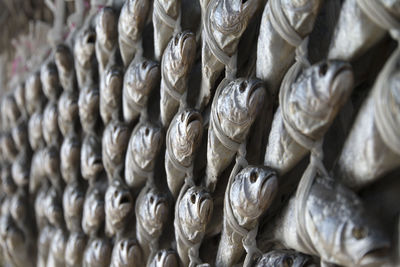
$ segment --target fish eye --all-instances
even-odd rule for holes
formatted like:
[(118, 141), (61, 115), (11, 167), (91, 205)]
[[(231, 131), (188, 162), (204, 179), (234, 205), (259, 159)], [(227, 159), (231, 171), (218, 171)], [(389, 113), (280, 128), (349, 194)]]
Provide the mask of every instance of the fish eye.
[(357, 226), (352, 229), (352, 235), (355, 239), (359, 240), (365, 238), (366, 236), (366, 231), (364, 227), (361, 226), (357, 227)]
[(284, 260), (283, 258), (282, 265), (284, 267), (288, 267), (292, 266), (293, 262), (292, 258), (285, 258)]
[(319, 70), (319, 74), (322, 76), (324, 76), (326, 73), (328, 69), (328, 67), (327, 63), (323, 63), (320, 67)]
[(152, 195), (150, 198), (150, 204), (153, 204), (154, 200), (154, 197)]
[(192, 194), (191, 195), (190, 199), (192, 204), (195, 204), (196, 200), (196, 197), (194, 193)]
[(258, 176), (256, 172), (254, 171), (252, 171), (250, 175), (250, 179), (251, 183), (255, 183), (257, 180)]

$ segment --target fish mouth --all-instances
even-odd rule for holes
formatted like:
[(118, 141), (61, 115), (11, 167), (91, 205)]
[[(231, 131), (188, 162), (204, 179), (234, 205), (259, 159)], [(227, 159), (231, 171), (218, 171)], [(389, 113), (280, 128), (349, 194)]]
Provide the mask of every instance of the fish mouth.
[(83, 41), (87, 46), (94, 47), (94, 45), (96, 41), (96, 35), (95, 33), (90, 31), (90, 32), (85, 33), (83, 40)]
[(131, 195), (128, 192), (118, 193), (117, 200), (118, 210), (125, 214), (129, 212), (132, 208), (132, 199)]
[(381, 246), (373, 248), (365, 253), (360, 260), (358, 266), (379, 266), (383, 265), (383, 263), (388, 261), (389, 260), (390, 246), (389, 244), (382, 244)]
[(188, 31), (184, 31), (179, 37), (179, 39), (178, 43), (181, 53), (182, 54), (187, 51), (187, 52), (194, 47), (195, 43), (195, 38), (193, 33)]

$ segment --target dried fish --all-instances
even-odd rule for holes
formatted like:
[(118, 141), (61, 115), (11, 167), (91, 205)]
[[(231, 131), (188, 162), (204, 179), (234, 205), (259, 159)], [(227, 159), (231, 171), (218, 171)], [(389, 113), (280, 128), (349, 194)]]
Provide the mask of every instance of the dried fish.
[(1, 103), (1, 114), (2, 128), (5, 130), (9, 130), (16, 124), (18, 119), (21, 115), (20, 111), (13, 95), (9, 93), (2, 98)]
[(265, 93), (265, 89), (263, 85), (259, 80), (253, 79), (245, 79), (242, 78), (231, 81), (225, 81), (219, 85), (211, 108), (210, 121), (210, 125), (208, 133), (207, 156), (207, 165), (205, 181), (205, 185), (212, 191), (214, 191), (217, 181), (219, 175), (229, 166), (241, 144), (245, 142), (250, 129), (264, 101)]
[(176, 115), (172, 121), (168, 130), (166, 140), (165, 167), (167, 178), (168, 187), (175, 198), (177, 197), (187, 174), (190, 173), (193, 166), (195, 155), (201, 143), (203, 131), (203, 122), (201, 114), (197, 111), (192, 109), (186, 109)]
[(75, 40), (74, 47), (74, 60), (77, 79), (79, 89), (85, 86), (89, 86), (93, 84), (95, 80), (97, 73), (97, 66), (95, 54), (95, 49), (96, 35), (95, 31), (89, 28), (84, 27), (78, 34)]
[(81, 150), (81, 173), (83, 178), (87, 180), (93, 180), (100, 174), (103, 169), (103, 162), (101, 158), (101, 141), (96, 135), (92, 134), (87, 134), (83, 140)]
[(167, 128), (170, 122), (178, 110), (181, 101), (186, 101), (185, 94), (188, 89), (188, 85), (189, 75), (195, 60), (196, 52), (196, 44), (195, 35), (187, 30), (176, 34), (172, 37), (167, 46), (162, 57), (161, 68), (161, 86), (160, 111), (161, 121), (164, 127)]
[(63, 211), (67, 229), (71, 232), (77, 232), (82, 231), (82, 226), (81, 224), (82, 220), (83, 208), (85, 197), (85, 193), (82, 187), (79, 182), (73, 181), (68, 184), (65, 188), (63, 195)]
[(200, 93), (196, 107), (201, 110), (209, 103), (211, 96), (211, 91), (214, 87), (216, 81), (225, 67), (230, 75), (234, 75), (236, 71), (236, 58), (237, 48), (240, 38), (247, 27), (249, 21), (259, 7), (260, 0), (251, 0), (243, 2), (239, 0), (210, 0), (207, 5), (205, 3), (201, 4), (207, 9), (203, 11), (202, 56), (202, 76)]
[(42, 85), (42, 89), (45, 96), (51, 101), (57, 101), (58, 96), (60, 95), (61, 91), (58, 75), (58, 71), (56, 66), (53, 62), (48, 62), (41, 67), (40, 74), (40, 78)]
[(34, 205), (35, 216), (36, 224), (40, 232), (46, 230), (42, 230), (48, 225), (48, 223), (45, 212), (46, 207), (43, 204), (45, 203), (47, 194), (49, 188), (46, 184), (42, 184), (42, 186), (38, 189), (35, 200)]
[(142, 252), (140, 247), (135, 239), (131, 238), (123, 238), (114, 244), (112, 254), (110, 267), (139, 267), (144, 265), (142, 258)]
[(78, 108), (78, 96), (75, 92), (65, 91), (61, 95), (58, 102), (58, 125), (61, 132), (64, 137), (68, 136), (66, 135), (77, 133), (79, 128), (79, 121), (78, 117), (79, 113)]
[(181, 0), (168, 1), (164, 0), (155, 0), (153, 6), (153, 14), (152, 18), (154, 30), (154, 54), (157, 61), (161, 61), (160, 60), (163, 54), (164, 50), (172, 36), (175, 31), (180, 32)]
[(134, 61), (130, 64), (125, 73), (123, 85), (123, 94), (122, 101), (123, 115), (125, 122), (132, 123), (146, 107), (150, 94), (159, 82), (160, 78), (160, 71), (159, 64), (153, 61), (142, 59), (137, 62)]
[(29, 190), (30, 194), (34, 195), (40, 187), (40, 186), (45, 179), (46, 181), (46, 175), (45, 170), (43, 165), (44, 159), (44, 149), (40, 149), (35, 152), (32, 157), (30, 169), (29, 188)]
[(138, 191), (145, 183), (147, 179), (152, 179), (156, 158), (162, 146), (163, 138), (162, 130), (148, 122), (144, 122), (138, 124), (134, 129), (130, 138), (125, 159), (125, 180), (128, 186)]
[(28, 123), (28, 133), (29, 143), (31, 147), (33, 150), (37, 150), (40, 148), (45, 146), (45, 142), (43, 136), (42, 129), (42, 125), (43, 117), (41, 112), (37, 111), (35, 111), (31, 116)]
[(198, 253), (198, 251), (205, 233), (206, 227), (211, 218), (213, 210), (213, 201), (209, 192), (203, 187), (192, 186), (190, 187), (183, 187), (176, 205), (174, 224), (176, 241), (177, 243), (177, 249), (180, 259), (184, 266), (196, 266), (201, 263)]
[(360, 188), (375, 181), (389, 171), (393, 170), (399, 166), (400, 152), (400, 137), (398, 116), (400, 104), (399, 99), (400, 67), (400, 51), (398, 48), (385, 65), (375, 83), (368, 97), (363, 104), (354, 123), (351, 131), (347, 138), (338, 161), (336, 172), (345, 184), (353, 188)]
[(82, 227), (85, 233), (90, 236), (94, 236), (100, 229), (100, 228), (104, 223), (105, 218), (104, 199), (104, 191), (101, 187), (97, 186), (93, 186), (88, 189), (86, 193), (83, 211)]
[(47, 265), (47, 261), (49, 253), (51, 240), (53, 236), (55, 230), (52, 226), (47, 225), (40, 231), (38, 239), (38, 255), (37, 266), (42, 267), (48, 266)]
[(105, 231), (108, 236), (111, 237), (115, 235), (123, 234), (124, 230), (127, 230), (127, 224), (129, 223), (134, 207), (133, 202), (134, 202), (129, 189), (122, 180), (118, 178), (114, 178), (110, 183), (107, 189), (105, 196), (105, 214), (106, 226)]
[(103, 238), (98, 238), (91, 240), (87, 246), (84, 255), (83, 262), (83, 266), (86, 267), (105, 267), (109, 266), (111, 259), (112, 247), (108, 240), (107, 240)]
[(41, 81), (40, 78), (40, 73), (38, 72), (33, 72), (27, 79), (25, 83), (25, 99), (26, 109), (29, 115), (32, 115), (36, 111), (42, 110), (44, 104), (44, 100)]
[(26, 153), (28, 149), (28, 137), (27, 126), (26, 121), (22, 120), (18, 122), (17, 122), (15, 126), (11, 129), (11, 135), (15, 145), (15, 147), (19, 153)]
[(20, 84), (14, 89), (13, 94), (13, 95), (19, 110), (21, 113), (21, 117), (26, 118), (27, 116), (26, 104), (25, 99), (25, 86), (24, 84)]
[(15, 144), (11, 134), (9, 133), (4, 133), (0, 135), (0, 144), (2, 153), (5, 157), (5, 158), (8, 163), (12, 163), (16, 158), (18, 154), (18, 151)]
[(228, 183), (224, 201), (224, 220), (222, 233), (216, 260), (216, 266), (231, 266), (237, 263), (240, 259), (245, 251), (250, 256), (254, 253), (255, 239), (258, 229), (258, 221), (261, 216), (271, 204), (277, 192), (278, 186), (277, 175), (275, 171), (267, 167), (248, 166), (240, 171), (238, 174), (232, 173), (230, 179)]
[(77, 86), (74, 65), (74, 60), (72, 52), (70, 48), (65, 44), (60, 44), (56, 46), (54, 57), (58, 72), (59, 78), (60, 83), (64, 90), (71, 92), (75, 90)]
[(12, 164), (11, 171), (12, 176), (15, 183), (17, 186), (22, 187), (27, 186), (29, 183), (30, 171), (28, 167), (26, 166), (30, 166), (31, 160), (31, 155), (25, 152), (21, 152), (23, 153), (20, 153)]
[(106, 67), (104, 75), (100, 83), (100, 115), (102, 119), (104, 124), (107, 125), (112, 119), (116, 120), (119, 119), (121, 111), (122, 91), (123, 77), (123, 73), (121, 69), (117, 66)]
[(136, 236), (142, 249), (144, 262), (147, 262), (148, 258), (153, 256), (151, 255), (156, 252), (158, 245), (158, 239), (162, 233), (164, 224), (166, 222), (168, 215), (168, 209), (169, 209), (166, 196), (158, 190), (148, 186), (144, 186), (136, 200), (135, 212), (136, 216)]
[(65, 249), (67, 244), (68, 238), (66, 233), (61, 229), (56, 229), (53, 234), (50, 245), (49, 253), (47, 261), (47, 266), (58, 267), (64, 267), (65, 265)]
[(130, 64), (136, 53), (141, 53), (142, 48), (141, 46), (142, 32), (144, 28), (150, 7), (150, 2), (146, 0), (127, 0), (124, 4), (121, 10), (118, 23), (118, 36), (119, 46), (121, 53), (122, 58), (125, 68)]
[(267, 3), (263, 12), (262, 20), (260, 26), (260, 33), (258, 39), (256, 69), (257, 77), (263, 80), (268, 84), (268, 88), (271, 92), (273, 96), (277, 96), (280, 84), (285, 74), (293, 63), (295, 58), (295, 49), (300, 46), (304, 39), (310, 34), (313, 29), (315, 20), (318, 14), (322, 1), (318, 0), (306, 1), (292, 1), (272, 0)]
[(62, 202), (62, 197), (57, 191), (54, 187), (50, 187), (45, 197), (43, 205), (44, 205), (44, 213), (49, 223), (53, 226), (59, 228), (57, 227), (62, 227), (64, 224), (64, 220)]
[(64, 138), (60, 151), (60, 170), (62, 177), (67, 184), (73, 181), (77, 181), (80, 174), (80, 156), (81, 152), (80, 143), (78, 137), (74, 136), (69, 136)]
[(15, 222), (19, 228), (23, 230), (27, 238), (27, 239), (32, 238), (33, 238), (32, 233), (33, 229), (29, 228), (29, 227), (31, 223), (31, 217), (30, 219), (28, 208), (29, 208), (28, 203), (28, 198), (26, 193), (22, 190), (18, 190), (11, 198), (9, 209), (11, 216), (15, 221)]
[(80, 266), (82, 265), (83, 256), (87, 241), (86, 235), (80, 232), (72, 232), (69, 236), (66, 246), (65, 251), (65, 262), (67, 267)]
[(353, 73), (350, 64), (342, 61), (329, 60), (318, 63), (304, 69), (298, 75), (294, 74), (296, 66), (290, 70), (291, 72), (283, 82), (280, 91), (280, 106), (275, 113), (269, 138), (265, 156), (264, 165), (269, 166), (277, 170), (279, 174), (283, 175), (295, 166), (312, 148), (312, 144), (324, 136), (336, 115), (346, 101), (350, 94), (353, 86)]
[(176, 267), (180, 266), (179, 259), (177, 254), (175, 250), (169, 249), (162, 249), (156, 253), (151, 261), (148, 266), (151, 267)]
[(125, 158), (124, 158), (131, 131), (125, 123), (113, 120), (107, 126), (103, 133), (102, 142), (102, 158), (105, 169), (110, 180), (117, 174), (116, 172), (121, 170), (123, 166)]
[(46, 147), (43, 151), (42, 161), (37, 163), (43, 166), (44, 173), (49, 180), (54, 188), (58, 190), (59, 193), (62, 193), (63, 188), (64, 184), (61, 176), (60, 169), (60, 154), (58, 148), (54, 146), (49, 146), (51, 147)]
[(81, 89), (78, 102), (80, 123), (82, 127), (85, 132), (94, 132), (95, 127), (98, 121), (99, 115), (99, 92), (98, 88), (91, 86), (86, 86)]
[(60, 145), (62, 136), (59, 130), (58, 123), (58, 114), (57, 103), (55, 102), (48, 102), (43, 112), (42, 123), (42, 131), (43, 137), (47, 145), (49, 146), (53, 145), (58, 146)]
[(1, 181), (1, 187), (4, 192), (9, 196), (11, 196), (16, 192), (17, 188), (16, 184), (15, 184), (11, 174), (11, 166), (2, 166), (1, 171), (1, 177), (0, 175)]
[(257, 261), (253, 267), (283, 267), (287, 266), (300, 267), (316, 267), (317, 265), (313, 260), (311, 256), (303, 254), (293, 250), (273, 250), (269, 252), (262, 255)]

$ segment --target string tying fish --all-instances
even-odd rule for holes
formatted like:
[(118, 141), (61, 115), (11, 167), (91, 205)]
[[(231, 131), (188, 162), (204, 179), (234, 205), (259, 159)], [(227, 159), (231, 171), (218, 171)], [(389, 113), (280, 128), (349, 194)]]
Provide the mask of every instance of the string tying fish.
[(179, 33), (181, 30), (181, 15), (180, 8), (178, 12), (178, 17), (175, 19), (168, 15), (167, 13), (161, 5), (159, 1), (160, 0), (155, 0), (154, 2), (154, 6), (153, 13), (156, 17), (160, 18), (163, 23), (174, 30), (174, 34)]

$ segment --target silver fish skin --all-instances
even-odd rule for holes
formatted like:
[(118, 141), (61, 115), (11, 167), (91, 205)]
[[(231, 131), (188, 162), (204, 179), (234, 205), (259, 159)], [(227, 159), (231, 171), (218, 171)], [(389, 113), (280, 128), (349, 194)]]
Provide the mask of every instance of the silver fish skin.
[(112, 247), (108, 240), (104, 238), (95, 238), (89, 242), (85, 250), (83, 261), (83, 267), (108, 267), (111, 261)]
[(50, 245), (48, 258), (47, 261), (47, 266), (58, 267), (64, 267), (65, 265), (65, 249), (67, 244), (68, 238), (67, 233), (61, 229), (56, 229), (53, 234)]
[(11, 166), (7, 165), (6, 166), (2, 166), (0, 175), (1, 181), (1, 185), (2, 191), (4, 191), (5, 192), (7, 196), (11, 196), (16, 192), (17, 188), (17, 186), (14, 181), (12, 177), (11, 170)]
[[(241, 143), (245, 142), (251, 127), (262, 106), (266, 94), (264, 85), (258, 79), (246, 79), (240, 78), (229, 82), (222, 89), (217, 99), (215, 99), (212, 108), (216, 114), (216, 119), (215, 124), (219, 124), (223, 134), (231, 140), (237, 143)], [(213, 125), (210, 125), (208, 133), (207, 154), (207, 162), (205, 182), (206, 186), (213, 191), (216, 185), (218, 177), (229, 165), (234, 158), (236, 152), (225, 146), (219, 138)]]
[(93, 187), (89, 187), (88, 191), (86, 192), (84, 205), (83, 209), (83, 213), (82, 226), (84, 232), (89, 236), (93, 236), (99, 231), (100, 227), (104, 224), (105, 214), (104, 191), (100, 188), (96, 186), (91, 186)]
[(168, 127), (172, 119), (177, 112), (180, 104), (180, 101), (170, 94), (170, 90), (181, 96), (188, 90), (188, 85), (189, 75), (195, 60), (196, 52), (196, 42), (195, 35), (189, 31), (186, 31), (176, 34), (172, 37), (167, 46), (162, 57), (161, 66), (163, 74), (160, 90), (161, 94), (160, 101), (160, 111), (161, 121), (164, 127)]
[(62, 136), (61, 135), (58, 124), (58, 113), (57, 102), (48, 102), (43, 112), (42, 123), (42, 133), (45, 141), (48, 146), (55, 145), (55, 146), (59, 146), (60, 145)]
[[(258, 224), (259, 219), (271, 204), (278, 190), (278, 179), (275, 171), (267, 167), (248, 166), (239, 172), (234, 178), (229, 189), (229, 194), (224, 201), (229, 201), (228, 204), (225, 203), (223, 228), (222, 232), (216, 260), (216, 266), (231, 266), (237, 263), (245, 252), (242, 241), (245, 237), (235, 231), (231, 224), (228, 220), (236, 220), (239, 226), (249, 231), (253, 230)], [(231, 206), (232, 212), (234, 218), (227, 218), (226, 204)]]
[(54, 56), (55, 63), (57, 67), (59, 78), (60, 83), (64, 90), (71, 92), (76, 90), (77, 84), (74, 66), (74, 59), (73, 54), (71, 50), (67, 44), (61, 43), (56, 46)]
[(99, 106), (100, 96), (99, 89), (93, 86), (86, 86), (81, 89), (78, 102), (80, 122), (83, 130), (87, 133), (88, 132), (93, 132), (99, 118)]
[(101, 144), (101, 140), (96, 135), (92, 134), (87, 134), (84, 138), (81, 148), (80, 160), (81, 172), (83, 178), (90, 181), (95, 179), (104, 169), (103, 164), (102, 157)]
[(2, 127), (4, 131), (11, 130), (11, 129), (17, 122), (21, 115), (21, 113), (14, 97), (11, 93), (8, 93), (8, 94), (1, 98), (1, 114)]
[(32, 116), (32, 115), (35, 111), (42, 110), (44, 103), (45, 98), (44, 97), (42, 89), (42, 86), (40, 78), (40, 73), (38, 72), (34, 72), (29, 76), (25, 82), (25, 100), (26, 108), (28, 115)]
[(117, 171), (123, 166), (125, 158), (126, 150), (129, 140), (131, 132), (129, 128), (125, 123), (118, 121), (112, 120), (105, 129), (103, 133), (102, 142), (102, 158), (105, 170), (110, 181), (115, 176)]
[(81, 88), (92, 85), (94, 82), (94, 78), (97, 71), (95, 61), (96, 63), (95, 49), (96, 35), (95, 31), (89, 28), (84, 28), (79, 32), (74, 44), (74, 60), (75, 68), (77, 79), (78, 87)]
[(31, 155), (28, 155), (28, 153), (23, 152), (18, 155), (16, 159), (13, 163), (11, 169), (11, 173), (14, 181), (17, 186), (22, 187), (29, 185), (30, 169), (26, 166), (30, 166), (31, 160)]
[[(205, 188), (194, 186), (190, 188), (189, 187), (180, 200), (176, 205), (175, 209), (178, 209), (178, 217), (175, 217), (174, 225), (175, 227), (175, 234), (177, 245), (177, 249), (180, 259), (184, 266), (190, 266), (194, 264), (190, 262), (189, 255), (189, 251), (191, 248), (201, 244), (203, 238), (205, 233), (208, 222), (210, 221), (213, 210), (213, 200), (209, 192)], [(182, 238), (186, 239), (188, 242), (183, 241)], [(181, 234), (178, 227), (182, 230)], [(187, 243), (191, 244), (190, 248)]]
[(160, 67), (158, 63), (147, 59), (143, 59), (137, 62), (131, 62), (126, 71), (124, 76), (123, 89), (122, 105), (123, 111), (123, 115), (125, 122), (130, 123), (137, 119), (141, 111), (146, 108), (148, 100), (150, 94), (155, 88), (159, 84), (160, 78)]
[(40, 78), (42, 85), (42, 89), (44, 94), (47, 98), (48, 100), (53, 101), (57, 101), (57, 99), (61, 92), (61, 89), (58, 76), (58, 71), (56, 65), (52, 62), (48, 62), (41, 67), (40, 72)]
[(61, 133), (64, 137), (71, 134), (77, 133), (78, 129), (79, 116), (78, 101), (78, 95), (76, 92), (64, 91), (59, 98), (58, 103), (58, 123), (59, 129)]
[(40, 230), (37, 243), (38, 243), (38, 253), (37, 266), (40, 267), (46, 267), (47, 265), (47, 261), (49, 253), (51, 240), (54, 234), (55, 228), (47, 224), (45, 227)]
[(138, 51), (138, 45), (141, 45), (140, 41), (141, 41), (142, 32), (144, 28), (150, 7), (150, 1), (144, 0), (127, 0), (124, 4), (121, 10), (118, 22), (118, 40), (122, 58), (125, 68), (128, 66)]
[[(138, 190), (144, 185), (149, 176), (148, 174), (154, 171), (156, 158), (161, 148), (163, 141), (163, 135), (161, 129), (148, 122), (144, 122), (137, 125), (134, 129), (130, 138), (125, 159), (125, 180), (127, 185), (132, 188)], [(148, 176), (144, 176), (145, 173)]]
[(141, 191), (136, 200), (135, 212), (136, 218), (136, 236), (142, 249), (144, 262), (147, 262), (152, 250), (156, 248), (158, 244), (158, 239), (162, 233), (164, 225), (167, 219), (169, 209), (166, 196), (157, 189), (145, 186)]
[[(207, 6), (206, 10), (210, 9), (210, 13), (206, 15), (207, 11), (203, 12), (203, 36), (205, 36), (205, 25), (209, 19), (211, 34), (220, 50), (224, 52), (226, 56), (232, 57), (237, 52), (237, 48), (241, 37), (247, 26), (260, 4), (260, 0), (251, 0), (243, 3), (239, 0), (215, 0), (202, 4)], [(202, 49), (201, 53), (202, 59), (202, 76), (200, 93), (196, 107), (202, 110), (209, 103), (211, 95), (211, 91), (214, 87), (216, 81), (225, 67), (224, 63), (220, 62), (214, 54), (208, 44), (206, 38), (202, 38)]]
[(123, 72), (118, 66), (109, 66), (111, 67), (106, 67), (103, 78), (101, 79), (100, 86), (100, 115), (102, 119), (104, 124), (106, 125), (112, 120), (118, 120), (121, 112), (122, 98)]
[[(288, 123), (299, 132), (312, 140), (316, 141), (323, 137), (333, 121), (337, 113), (347, 100), (351, 93), (354, 81), (352, 68), (348, 63), (341, 61), (330, 60), (317, 63), (303, 70), (295, 80), (291, 86), (291, 90), (288, 94), (286, 102)], [(264, 161), (264, 165), (269, 166), (277, 170), (280, 175), (287, 173), (308, 153), (308, 149), (295, 141), (286, 128), (283, 121), (281, 107), (279, 107), (275, 113), (270, 132)]]
[[(175, 0), (171, 1), (165, 0), (155, 0), (154, 2), (152, 19), (154, 30), (154, 53), (156, 61), (160, 61), (164, 51), (169, 41), (173, 35), (175, 28), (179, 27), (181, 26), (176, 23), (181, 21), (178, 19), (180, 15), (181, 4), (181, 0)], [(162, 17), (157, 12), (153, 11), (157, 9), (156, 4), (160, 8), (161, 12), (176, 22), (173, 28), (170, 27), (173, 25), (169, 25), (164, 22)]]
[(0, 141), (1, 151), (6, 162), (11, 164), (16, 158), (18, 154), (18, 151), (11, 134), (9, 132), (5, 132), (0, 135)]
[(118, 178), (114, 178), (110, 183), (107, 189), (105, 196), (105, 214), (106, 226), (105, 231), (108, 236), (111, 237), (115, 235), (119, 236), (121, 234), (126, 230), (132, 214), (134, 209), (134, 201), (128, 187), (122, 180)]
[(170, 157), (174, 157), (177, 162), (185, 168), (190, 168), (193, 164), (196, 153), (201, 143), (203, 131), (203, 120), (201, 115), (198, 111), (191, 109), (185, 109), (174, 117), (170, 125), (169, 133), (166, 141), (171, 145), (166, 147), (171, 151), (166, 151), (165, 158), (165, 167), (167, 178), (168, 187), (175, 198), (177, 197), (182, 186), (187, 173), (182, 171), (182, 169), (178, 169), (172, 161)]
[(117, 15), (112, 7), (106, 6), (101, 9), (96, 18), (96, 24), (95, 28), (96, 34), (95, 49), (96, 57), (98, 62), (99, 68), (99, 76), (102, 77), (105, 69), (110, 59), (112, 60), (113, 55), (118, 47), (118, 34), (117, 27), (118, 19)]
[[(382, 28), (370, 19), (368, 15), (364, 13), (357, 3), (357, 0), (349, 0), (343, 2), (340, 14), (330, 45), (328, 57), (330, 59), (337, 59), (349, 61), (355, 60), (364, 54), (368, 50), (381, 40), (383, 39), (387, 32), (386, 30)], [(380, 0), (377, 1), (382, 8), (398, 21), (400, 18), (400, 7), (398, 1), (392, 1)], [(350, 35), (354, 38), (349, 38)]]
[[(272, 1), (269, 1), (264, 8), (258, 39), (256, 69), (256, 76), (266, 82), (273, 96), (278, 94), (280, 84), (285, 74), (294, 61), (296, 47), (286, 41), (273, 26), (271, 16), (273, 16), (271, 9)], [(322, 1), (320, 0), (305, 1), (277, 0), (285, 18), (291, 27), (300, 37), (304, 39), (310, 34), (314, 27), (314, 23), (319, 11)]]
[(300, 267), (314, 267), (318, 266), (309, 255), (306, 255), (293, 250), (272, 250), (262, 255), (256, 262), (253, 266), (256, 267), (283, 267), (287, 266)]
[(142, 252), (140, 247), (135, 239), (127, 237), (129, 238), (124, 238), (115, 243), (113, 248), (110, 267), (139, 267), (144, 265), (142, 258)]
[(45, 197), (44, 202), (43, 204), (45, 209), (44, 213), (49, 223), (53, 226), (57, 228), (59, 228), (63, 227), (64, 223), (64, 218), (62, 202), (62, 197), (57, 191), (54, 187), (50, 187)]
[(85, 234), (81, 232), (73, 232), (69, 235), (65, 250), (65, 264), (67, 267), (80, 266), (82, 265), (83, 256), (87, 241), (87, 238)]
[(380, 266), (387, 261), (385, 254), (390, 249), (390, 243), (388, 237), (377, 223), (357, 195), (352, 191), (331, 178), (324, 177), (318, 175), (311, 186), (309, 194), (305, 198), (305, 205), (298, 214), (302, 217), (303, 228), (309, 240), (300, 237), (300, 227), (297, 223), (296, 216), (296, 203), (300, 200), (293, 196), (277, 218), (260, 231), (258, 240), (261, 244), (263, 239), (268, 240), (272, 239), (282, 243), (286, 247), (303, 253), (320, 257), (322, 263), (328, 263), (346, 266)]
[(72, 181), (77, 181), (80, 173), (80, 159), (81, 149), (80, 145), (79, 138), (73, 135), (64, 138), (60, 151), (60, 170), (63, 180), (67, 183), (74, 182)]
[(71, 232), (82, 232), (82, 223), (83, 207), (85, 199), (85, 193), (81, 185), (77, 182), (70, 182), (65, 188), (63, 194), (63, 203), (62, 201), (63, 206), (64, 216), (66, 224), (67, 229)]
[(45, 143), (43, 135), (42, 128), (43, 117), (41, 112), (39, 111), (35, 111), (31, 116), (29, 119), (28, 126), (28, 133), (29, 143), (31, 147), (33, 150), (37, 150), (40, 148), (45, 146)]
[(151, 261), (148, 266), (151, 267), (178, 267), (180, 266), (179, 259), (177, 254), (175, 250), (169, 249), (162, 249), (156, 253)]

